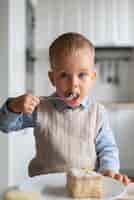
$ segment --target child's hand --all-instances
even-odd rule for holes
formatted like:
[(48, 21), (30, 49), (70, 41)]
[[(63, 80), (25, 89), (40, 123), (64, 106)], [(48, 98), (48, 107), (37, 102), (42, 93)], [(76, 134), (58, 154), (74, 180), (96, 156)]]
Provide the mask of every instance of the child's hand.
[(110, 170), (107, 170), (102, 173), (104, 176), (108, 176), (118, 180), (122, 182), (126, 185), (128, 185), (131, 181), (132, 180), (128, 178), (128, 176), (118, 173), (116, 173)]
[(24, 94), (24, 95), (16, 97), (15, 99), (8, 103), (8, 106), (11, 111), (18, 113), (32, 113), (35, 108), (40, 102), (40, 98), (36, 96), (34, 96), (30, 94)]

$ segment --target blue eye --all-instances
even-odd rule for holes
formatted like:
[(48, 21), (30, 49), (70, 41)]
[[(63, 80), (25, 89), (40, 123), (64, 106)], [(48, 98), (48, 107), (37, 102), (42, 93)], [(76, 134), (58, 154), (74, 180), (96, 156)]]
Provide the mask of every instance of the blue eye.
[(88, 75), (87, 74), (86, 72), (83, 72), (79, 73), (79, 78), (82, 78)]

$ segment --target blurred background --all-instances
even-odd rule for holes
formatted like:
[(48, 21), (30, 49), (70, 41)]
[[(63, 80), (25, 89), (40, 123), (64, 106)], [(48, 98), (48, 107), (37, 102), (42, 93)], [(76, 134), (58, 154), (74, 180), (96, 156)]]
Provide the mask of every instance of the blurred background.
[[(134, 78), (134, 1), (132, 0), (101, 0), (67, 0), (0, 0), (0, 89), (0, 105), (2, 105), (8, 96), (13, 97), (28, 92), (38, 95), (48, 95), (52, 93), (53, 89), (48, 80), (47, 75), (49, 67), (48, 58), (48, 48), (51, 42), (60, 34), (64, 32), (72, 31), (81, 33), (91, 40), (95, 47), (96, 52), (95, 63), (97, 74), (97, 80), (92, 95), (96, 97), (98, 101), (104, 104), (108, 112), (111, 126), (115, 135), (120, 152), (121, 167), (121, 171), (128, 174), (129, 176), (134, 177), (134, 155), (133, 151), (134, 129)], [(29, 128), (18, 132), (14, 132), (9, 135), (0, 133), (0, 157), (1, 161), (0, 180), (0, 184), (2, 188), (19, 183), (28, 177), (27, 170), (28, 163), (35, 154), (34, 147), (34, 142), (32, 132), (33, 130)]]

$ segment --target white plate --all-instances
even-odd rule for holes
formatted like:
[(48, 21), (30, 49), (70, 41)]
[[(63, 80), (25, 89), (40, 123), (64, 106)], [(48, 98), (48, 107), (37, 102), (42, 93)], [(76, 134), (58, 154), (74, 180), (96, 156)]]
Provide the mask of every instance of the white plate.
[[(39, 192), (42, 194), (42, 199), (45, 200), (69, 200), (74, 199), (68, 196), (65, 186), (66, 184), (66, 177), (65, 173), (53, 173), (55, 174), (50, 174), (38, 176), (31, 178), (30, 178), (26, 181), (20, 185), (20, 190), (30, 191)], [(116, 180), (109, 177), (103, 177), (103, 181), (104, 197), (103, 199), (111, 199), (109, 200), (116, 198), (125, 193), (126, 189), (126, 187), (120, 182)], [(89, 200), (96, 200), (98, 199), (92, 198), (86, 198)]]

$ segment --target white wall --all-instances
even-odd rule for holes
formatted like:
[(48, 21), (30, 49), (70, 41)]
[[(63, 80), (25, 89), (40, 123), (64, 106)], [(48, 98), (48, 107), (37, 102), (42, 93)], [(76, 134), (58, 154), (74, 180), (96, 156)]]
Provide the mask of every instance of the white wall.
[[(9, 3), (10, 2), (2, 0), (4, 1), (0, 1), (0, 22), (1, 26), (0, 37), (0, 62), (1, 60), (0, 69), (0, 105), (2, 104), (6, 96), (7, 98), (8, 94), (8, 65), (9, 61), (8, 56), (9, 58), (8, 45), (8, 7)], [(0, 133), (0, 158), (1, 162), (0, 173), (0, 180), (1, 190), (3, 190), (8, 184), (8, 174), (9, 176), (8, 167), (9, 160), (8, 147), (8, 143), (9, 141), (7, 135), (4, 135)]]
[(10, 3), (9, 6), (9, 30), (8, 34), (9, 38), (9, 72), (8, 70), (9, 76), (9, 87), (8, 95), (10, 96), (14, 96), (19, 95), (23, 92), (25, 92), (25, 71), (26, 73), (25, 64), (25, 45), (26, 47), (25, 40), (25, 15), (25, 0), (18, 1), (16, 0), (10, 0), (9, 3)]
[[(25, 81), (26, 75), (25, 54), (26, 38), (25, 40), (26, 34), (26, 20), (26, 12), (26, 7), (25, 0), (17, 1), (19, 0), (10, 0), (9, 13), (10, 13), (9, 24), (10, 29), (9, 30), (9, 50), (10, 54), (9, 73), (9, 83), (10, 83), (9, 87), (8, 96), (15, 96), (20, 95), (26, 92), (26, 79)], [(17, 184), (22, 181), (28, 176), (27, 172), (28, 162), (32, 157), (33, 143), (32, 131), (33, 130), (29, 129), (28, 130), (24, 130), (17, 132), (11, 133), (9, 137), (10, 139), (9, 147), (10, 149), (9, 155), (10, 163), (9, 169), (10, 171), (9, 181), (9, 185), (12, 185)]]
[[(17, 1), (19, 0), (10, 0), (10, 12), (9, 10), (10, 16), (9, 23), (10, 29), (9, 33), (10, 43), (10, 48), (9, 46), (10, 53), (9, 74), (10, 74), (9, 79), (10, 84), (9, 87), (9, 91), (8, 95), (11, 96), (15, 96), (20, 95), (26, 92), (26, 67), (25, 58), (26, 36), (26, 7), (25, 0)], [(34, 145), (33, 130), (34, 129), (31, 128), (16, 132), (10, 134), (10, 141), (9, 145), (10, 149), (10, 157), (9, 155), (10, 161), (10, 168), (9, 166), (10, 174), (9, 185), (19, 184), (21, 182), (25, 180), (28, 176), (28, 164), (34, 155), (35, 151), (34, 150)]]
[[(9, 96), (12, 97), (25, 93), (26, 90), (25, 85), (25, 78), (26, 74), (25, 63), (25, 0), (17, 1), (19, 0), (0, 0), (0, 22), (1, 26), (0, 31), (0, 58), (1, 62), (0, 69), (0, 106)], [(1, 165), (0, 170), (0, 193), (9, 186), (20, 183), (22, 181), (27, 177), (27, 166), (30, 159), (31, 159), (34, 152), (33, 149), (34, 141), (33, 143), (32, 130), (30, 129), (26, 129), (28, 130), (16, 132), (8, 134), (0, 133), (0, 161)]]
[[(8, 8), (9, 2), (7, 1), (0, 1), (0, 22), (1, 26), (0, 37), (0, 46), (1, 50), (0, 57), (1, 62), (0, 67), (0, 78), (1, 82), (0, 87), (0, 102), (1, 104), (6, 96), (7, 98), (8, 92), (8, 65), (9, 61), (8, 56), (9, 58), (8, 43), (8, 28), (9, 30), (8, 23), (8, 17), (9, 13), (8, 12)], [(3, 85), (4, 87), (6, 89), (3, 89)], [(7, 78), (2, 78), (5, 77)]]

